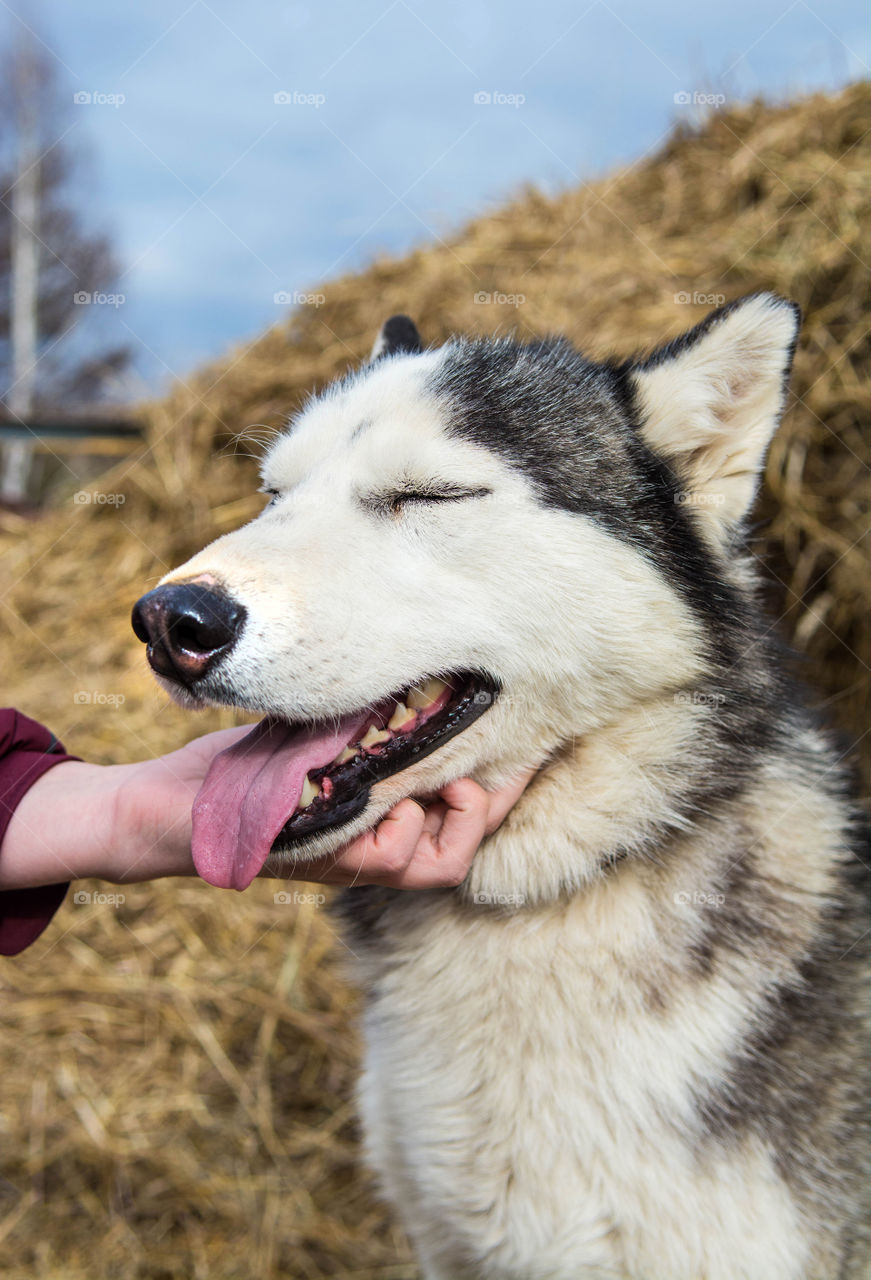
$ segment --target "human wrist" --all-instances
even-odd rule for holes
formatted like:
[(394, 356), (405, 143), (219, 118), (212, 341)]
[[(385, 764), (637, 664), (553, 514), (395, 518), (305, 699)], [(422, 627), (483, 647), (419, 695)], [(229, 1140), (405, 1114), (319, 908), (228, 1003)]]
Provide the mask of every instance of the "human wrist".
[(191, 828), (191, 807), (200, 782), (179, 777), (166, 765), (170, 756), (119, 767), (118, 784), (115, 793), (114, 835), (102, 878), (119, 883), (131, 883), (170, 876), (193, 875), (194, 871), (190, 848)]

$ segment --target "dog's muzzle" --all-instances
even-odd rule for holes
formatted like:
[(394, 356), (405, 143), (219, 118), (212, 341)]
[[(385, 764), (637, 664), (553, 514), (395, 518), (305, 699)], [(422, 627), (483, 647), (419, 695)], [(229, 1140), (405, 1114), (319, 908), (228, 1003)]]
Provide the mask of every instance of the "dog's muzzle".
[(142, 597), (134, 606), (131, 619), (134, 632), (147, 646), (147, 658), (153, 670), (159, 675), (176, 681), (189, 688), (219, 662), (231, 649), (241, 634), (247, 614), (243, 606), (221, 592), (198, 583), (180, 583), (159, 586)]

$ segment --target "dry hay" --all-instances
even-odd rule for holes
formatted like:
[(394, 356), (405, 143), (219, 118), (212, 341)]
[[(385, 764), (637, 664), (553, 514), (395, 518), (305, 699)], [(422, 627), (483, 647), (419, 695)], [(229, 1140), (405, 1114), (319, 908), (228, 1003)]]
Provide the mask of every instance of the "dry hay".
[[(169, 749), (195, 733), (230, 722), (229, 713), (187, 717), (156, 694), (127, 623), (130, 602), (166, 568), (260, 508), (241, 429), (274, 430), (308, 392), (365, 354), (384, 315), (409, 310), (432, 343), (454, 332), (564, 332), (593, 354), (640, 348), (692, 324), (708, 304), (675, 302), (677, 294), (734, 296), (769, 287), (798, 300), (805, 313), (792, 404), (768, 463), (759, 544), (783, 626), (807, 655), (806, 672), (850, 740), (858, 743), (868, 726), (871, 635), (866, 625), (869, 597), (869, 272), (861, 233), (871, 214), (871, 85), (779, 108), (756, 104), (716, 115), (697, 133), (677, 129), (658, 153), (626, 170), (550, 200), (532, 190), (443, 242), (322, 286), (326, 300), (190, 379), (148, 410), (148, 450), (105, 476), (103, 492), (123, 495), (124, 505), (66, 503), (34, 527), (6, 518), (0, 626), (8, 700), (47, 722), (80, 754), (109, 763)], [(408, 1254), (357, 1168), (351, 1093), (355, 1057), (350, 996), (335, 968), (333, 930), (319, 905), (276, 905), (269, 881), (234, 899), (194, 882), (128, 888), (122, 906), (68, 904), (47, 937), (18, 963), (5, 963), (0, 1252), (3, 1275), (71, 1280), (117, 1277), (412, 1277)], [(475, 301), (481, 293), (524, 296), (521, 303)], [(865, 778), (871, 777), (871, 738), (863, 739)], [(98, 699), (123, 694), (120, 709)]]

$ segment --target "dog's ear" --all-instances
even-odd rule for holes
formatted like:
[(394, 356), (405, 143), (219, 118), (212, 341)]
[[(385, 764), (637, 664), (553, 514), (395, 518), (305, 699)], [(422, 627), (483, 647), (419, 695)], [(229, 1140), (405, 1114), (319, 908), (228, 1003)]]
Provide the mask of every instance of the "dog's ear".
[(739, 523), (752, 505), (765, 452), (780, 419), (800, 321), (798, 306), (769, 292), (751, 295), (716, 310), (692, 330), (654, 352), (649, 358), (628, 368), (640, 411), (642, 435), (650, 446), (669, 461), (685, 487), (681, 499), (712, 520), (722, 533)]
[(384, 322), (371, 352), (370, 363), (385, 356), (402, 352), (414, 354), (422, 350), (422, 340), (415, 324), (407, 315), (399, 314), (391, 317)]

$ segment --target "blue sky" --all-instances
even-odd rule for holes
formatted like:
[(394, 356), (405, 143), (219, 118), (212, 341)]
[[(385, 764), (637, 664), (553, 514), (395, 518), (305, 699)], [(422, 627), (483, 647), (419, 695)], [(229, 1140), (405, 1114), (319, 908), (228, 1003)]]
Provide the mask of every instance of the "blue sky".
[(59, 63), (69, 140), (89, 156), (82, 198), (113, 238), (125, 273), (119, 286), (126, 299), (109, 320), (136, 349), (141, 382), (153, 390), (263, 329), (287, 310), (273, 297), (311, 289), (385, 251), (396, 252), (443, 235), (532, 182), (552, 192), (654, 149), (673, 121), (698, 109), (675, 102), (675, 95), (703, 90), (733, 99), (760, 93), (774, 99), (871, 75), (871, 34), (865, 0), (740, 0), (714, 7), (687, 0), (503, 1), (468, 0), (304, 3), (299, 0), (149, 0), (148, 4), (113, 0), (0, 0), (0, 33), (8, 38), (22, 20), (33, 26)]

